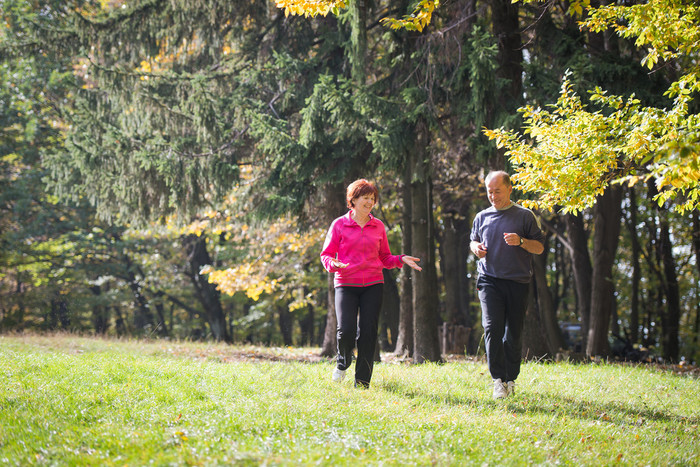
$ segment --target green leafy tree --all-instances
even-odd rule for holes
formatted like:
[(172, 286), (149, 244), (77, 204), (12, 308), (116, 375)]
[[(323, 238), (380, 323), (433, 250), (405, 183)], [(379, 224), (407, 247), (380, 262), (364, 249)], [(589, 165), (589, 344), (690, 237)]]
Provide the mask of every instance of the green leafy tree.
[[(636, 46), (648, 46), (648, 52), (641, 62), (652, 69), (661, 58), (681, 72), (669, 87), (666, 95), (674, 100), (670, 110), (646, 105), (638, 98), (609, 95), (599, 86), (592, 92), (588, 103), (578, 96), (570, 79), (565, 79), (557, 102), (550, 111), (529, 105), (523, 108), (525, 138), (514, 131), (487, 130), (487, 134), (505, 148), (517, 173), (514, 178), (519, 189), (534, 196), (534, 200), (524, 201), (529, 206), (575, 213), (595, 204), (597, 213), (619, 204), (619, 184), (624, 183), (631, 187), (639, 182), (653, 181), (659, 191), (655, 198), (660, 205), (671, 199), (677, 200), (673, 207), (681, 212), (698, 208), (698, 119), (691, 109), (693, 97), (697, 94), (698, 70), (693, 58), (698, 40), (698, 8), (691, 3), (658, 1), (629, 7), (613, 5), (595, 8), (581, 2), (573, 2), (573, 12), (582, 4), (588, 7), (588, 15), (581, 24), (595, 33), (612, 26), (622, 38), (636, 38)], [(595, 263), (591, 309), (607, 311), (592, 314), (588, 334), (587, 353), (592, 354), (606, 353), (610, 310), (605, 304), (613, 301), (608, 284), (603, 280), (597, 281)], [(603, 233), (616, 215), (611, 211), (602, 218), (597, 233)], [(599, 251), (608, 251), (617, 237), (616, 230), (608, 230), (607, 239)], [(594, 250), (594, 258), (598, 261), (603, 257)], [(610, 268), (601, 264), (604, 271)]]

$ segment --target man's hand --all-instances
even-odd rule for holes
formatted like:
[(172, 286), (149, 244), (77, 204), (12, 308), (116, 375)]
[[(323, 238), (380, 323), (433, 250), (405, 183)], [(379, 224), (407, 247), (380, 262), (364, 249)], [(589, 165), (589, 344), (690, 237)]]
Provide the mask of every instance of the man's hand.
[(487, 249), (484, 243), (478, 242), (472, 242), (471, 247), (472, 252), (480, 259), (485, 257), (487, 253)]
[(504, 239), (507, 244), (511, 246), (521, 246), (522, 244), (520, 235), (516, 233), (504, 233)]

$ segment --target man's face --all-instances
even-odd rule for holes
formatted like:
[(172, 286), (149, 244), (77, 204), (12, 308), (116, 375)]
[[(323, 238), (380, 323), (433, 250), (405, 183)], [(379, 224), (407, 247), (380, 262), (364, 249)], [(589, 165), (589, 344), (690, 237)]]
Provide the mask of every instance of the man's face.
[(497, 209), (502, 209), (506, 207), (510, 204), (510, 196), (512, 191), (512, 187), (504, 184), (502, 177), (494, 177), (486, 185), (489, 202)]

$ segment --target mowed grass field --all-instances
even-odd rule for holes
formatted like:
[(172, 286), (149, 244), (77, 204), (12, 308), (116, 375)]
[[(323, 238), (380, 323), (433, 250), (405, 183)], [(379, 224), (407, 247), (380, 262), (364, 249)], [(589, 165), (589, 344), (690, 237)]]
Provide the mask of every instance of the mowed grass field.
[(188, 342), (113, 340), (60, 335), (56, 336), (0, 336), (0, 465), (488, 465), (700, 465), (700, 381), (695, 374), (647, 366), (625, 366), (617, 364), (524, 363), (515, 398), (493, 401), (485, 362), (460, 359), (443, 364), (414, 365), (390, 360), (376, 365), (370, 390), (355, 389), (350, 378), (339, 385), (329, 381), (334, 362), (317, 358), (318, 349), (273, 349)]

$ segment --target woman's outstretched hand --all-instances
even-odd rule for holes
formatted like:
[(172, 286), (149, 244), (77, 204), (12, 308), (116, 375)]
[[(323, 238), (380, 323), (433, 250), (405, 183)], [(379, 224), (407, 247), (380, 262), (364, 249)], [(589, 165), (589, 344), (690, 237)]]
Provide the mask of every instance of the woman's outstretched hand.
[(336, 268), (347, 268), (348, 264), (349, 263), (343, 263), (337, 260), (338, 259), (333, 259), (331, 262), (332, 266)]
[(422, 271), (422, 268), (415, 263), (420, 262), (420, 258), (419, 258), (406, 255), (402, 257), (402, 261), (407, 265), (412, 268), (418, 271)]

